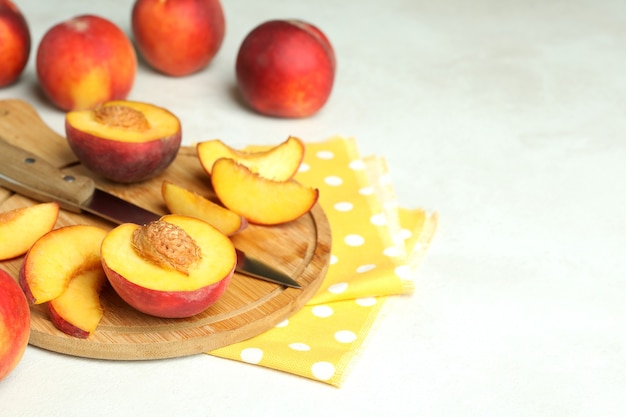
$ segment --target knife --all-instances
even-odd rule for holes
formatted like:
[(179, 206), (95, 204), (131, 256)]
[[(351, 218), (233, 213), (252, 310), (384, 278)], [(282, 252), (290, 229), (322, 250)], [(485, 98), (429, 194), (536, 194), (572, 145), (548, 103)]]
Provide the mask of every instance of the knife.
[[(135, 205), (97, 187), (91, 177), (64, 173), (43, 159), (5, 141), (0, 138), (0, 185), (10, 190), (38, 201), (57, 201), (62, 209), (77, 213), (87, 212), (98, 216), (116, 224), (127, 223), (146, 224), (162, 217), (157, 214)], [(301, 288), (301, 285), (290, 277), (257, 259), (250, 257), (237, 248), (237, 262), (236, 271), (251, 277), (294, 288)]]

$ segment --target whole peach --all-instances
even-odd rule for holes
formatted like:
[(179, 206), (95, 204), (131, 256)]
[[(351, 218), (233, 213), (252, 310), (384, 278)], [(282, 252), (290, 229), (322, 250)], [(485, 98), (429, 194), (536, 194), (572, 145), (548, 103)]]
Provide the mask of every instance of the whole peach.
[(298, 20), (272, 20), (259, 25), (248, 34), (240, 46), (236, 62), (236, 73), (238, 86), (244, 100), (256, 111), (265, 115), (281, 117), (307, 117), (319, 111), (329, 98), (334, 81), (336, 63), (334, 51), (328, 39), (321, 30), (309, 23)]
[(112, 22), (99, 16), (89, 15), (81, 15), (58, 24), (47, 30), (38, 47), (36, 59), (36, 70), (41, 87), (50, 100), (58, 107), (66, 111), (92, 108), (105, 101), (126, 98), (134, 83), (137, 64), (136, 54), (132, 44), (124, 32)]
[(0, 0), (0, 54), (1, 58), (0, 71), (0, 87), (4, 87), (13, 83), (17, 80), (23, 71), (28, 61), (31, 45), (31, 40), (29, 28), (26, 20), (18, 8), (9, 0)]
[(221, 4), (219, 0), (136, 0), (132, 12), (131, 24), (136, 46), (143, 57), (154, 69), (171, 76), (184, 76), (198, 71), (206, 67), (217, 53), (221, 46), (225, 31), (225, 18)]
[(30, 309), (26, 298), (17, 281), (4, 270), (0, 270), (0, 381), (12, 372), (21, 360), (29, 340), (30, 328)]

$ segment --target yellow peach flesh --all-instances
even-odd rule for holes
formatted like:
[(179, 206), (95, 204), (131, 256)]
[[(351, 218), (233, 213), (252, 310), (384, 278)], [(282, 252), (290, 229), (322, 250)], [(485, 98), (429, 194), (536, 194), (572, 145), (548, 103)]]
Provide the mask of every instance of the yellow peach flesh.
[(307, 187), (292, 180), (284, 182), (273, 181), (262, 177), (254, 173), (244, 166), (229, 158), (222, 158), (215, 162), (211, 176), (211, 182), (218, 198), (228, 208), (246, 218), (252, 224), (273, 225), (285, 223), (296, 219), (310, 210), (317, 201), (319, 194), (318, 189)]
[(69, 112), (66, 116), (68, 124), (84, 133), (92, 135), (96, 137), (118, 141), (129, 142), (146, 142), (154, 140), (158, 140), (170, 136), (174, 133), (180, 131), (180, 123), (177, 117), (167, 110), (152, 104), (130, 101), (120, 100), (107, 102), (101, 107), (127, 107), (131, 111), (141, 113), (146, 119), (148, 124), (147, 128), (134, 128), (131, 126), (121, 126), (114, 123), (108, 124), (103, 122), (101, 118), (97, 117), (98, 108), (87, 110)]
[(100, 244), (108, 231), (97, 227), (85, 225), (74, 225), (53, 230), (37, 240), (28, 252), (21, 272), (36, 303), (42, 303), (55, 298), (62, 294), (72, 277), (83, 271), (96, 269), (101, 267), (100, 258)]
[(67, 289), (58, 297), (50, 301), (50, 303), (56, 312), (64, 321), (77, 328), (87, 333), (92, 333), (97, 327), (103, 315), (103, 311), (100, 302), (99, 297), (100, 291), (106, 282), (106, 277), (102, 268), (98, 268), (88, 271), (84, 271), (72, 278), (68, 285)]
[(162, 193), (166, 206), (171, 213), (193, 217), (203, 220), (215, 227), (223, 233), (229, 236), (234, 234), (244, 229), (247, 225), (244, 218), (228, 209), (219, 205), (208, 199), (194, 192), (172, 183), (164, 181), (162, 185)]
[(287, 140), (275, 146), (247, 151), (233, 149), (218, 139), (201, 142), (197, 145), (197, 153), (203, 167), (210, 175), (214, 162), (221, 158), (228, 158), (233, 159), (247, 167), (253, 172), (258, 173), (260, 176), (277, 181), (285, 181), (291, 179), (295, 174), (300, 166), (304, 156), (305, 146), (301, 140), (291, 135)]
[(0, 242), (11, 242), (11, 244), (0, 245), (0, 260), (8, 259), (22, 255), (34, 244), (36, 240), (51, 230), (55, 226), (59, 211), (59, 207), (57, 203), (43, 203), (0, 213)]

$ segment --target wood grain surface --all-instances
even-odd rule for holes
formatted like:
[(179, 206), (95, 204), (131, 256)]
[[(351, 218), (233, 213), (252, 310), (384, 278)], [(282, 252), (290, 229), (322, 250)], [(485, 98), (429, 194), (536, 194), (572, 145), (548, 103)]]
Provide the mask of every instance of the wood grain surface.
[[(331, 236), (330, 226), (321, 207), (317, 204), (309, 213), (297, 220), (285, 225), (266, 227), (252, 225), (232, 238), (236, 247), (286, 273), (302, 285), (302, 289), (287, 288), (255, 279), (236, 273), (222, 298), (202, 313), (187, 319), (163, 319), (143, 314), (129, 307), (108, 285), (100, 296), (105, 314), (95, 333), (87, 339), (73, 338), (57, 330), (51, 322), (45, 305), (31, 306), (32, 314), (30, 344), (46, 349), (70, 355), (111, 360), (140, 360), (168, 358), (202, 353), (247, 339), (266, 331), (298, 311), (319, 289), (327, 270), (330, 256)], [(143, 183), (131, 185), (114, 184), (96, 176), (80, 165), (63, 137), (51, 130), (28, 103), (18, 100), (2, 100), (0, 104), (0, 138), (34, 153), (69, 172), (90, 175), (103, 188), (138, 205), (162, 214), (167, 213), (161, 194), (161, 183), (165, 179), (213, 198), (209, 178), (200, 165), (194, 148), (182, 147), (174, 163), (162, 175)], [(56, 227), (73, 224), (91, 224), (110, 229), (115, 225), (87, 214), (78, 214), (61, 211)], [(0, 188), (0, 211), (34, 204), (32, 200)], [(23, 258), (0, 262), (0, 266), (16, 278)]]

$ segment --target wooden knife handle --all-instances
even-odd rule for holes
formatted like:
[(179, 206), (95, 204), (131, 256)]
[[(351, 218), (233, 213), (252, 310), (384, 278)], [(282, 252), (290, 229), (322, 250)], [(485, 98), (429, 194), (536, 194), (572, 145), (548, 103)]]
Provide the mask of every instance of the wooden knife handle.
[(42, 158), (13, 145), (0, 138), (0, 185), (15, 192), (42, 202), (58, 201), (62, 208), (76, 212), (80, 212), (81, 205), (91, 197), (94, 191), (95, 183), (91, 178), (83, 176), (66, 174)]

